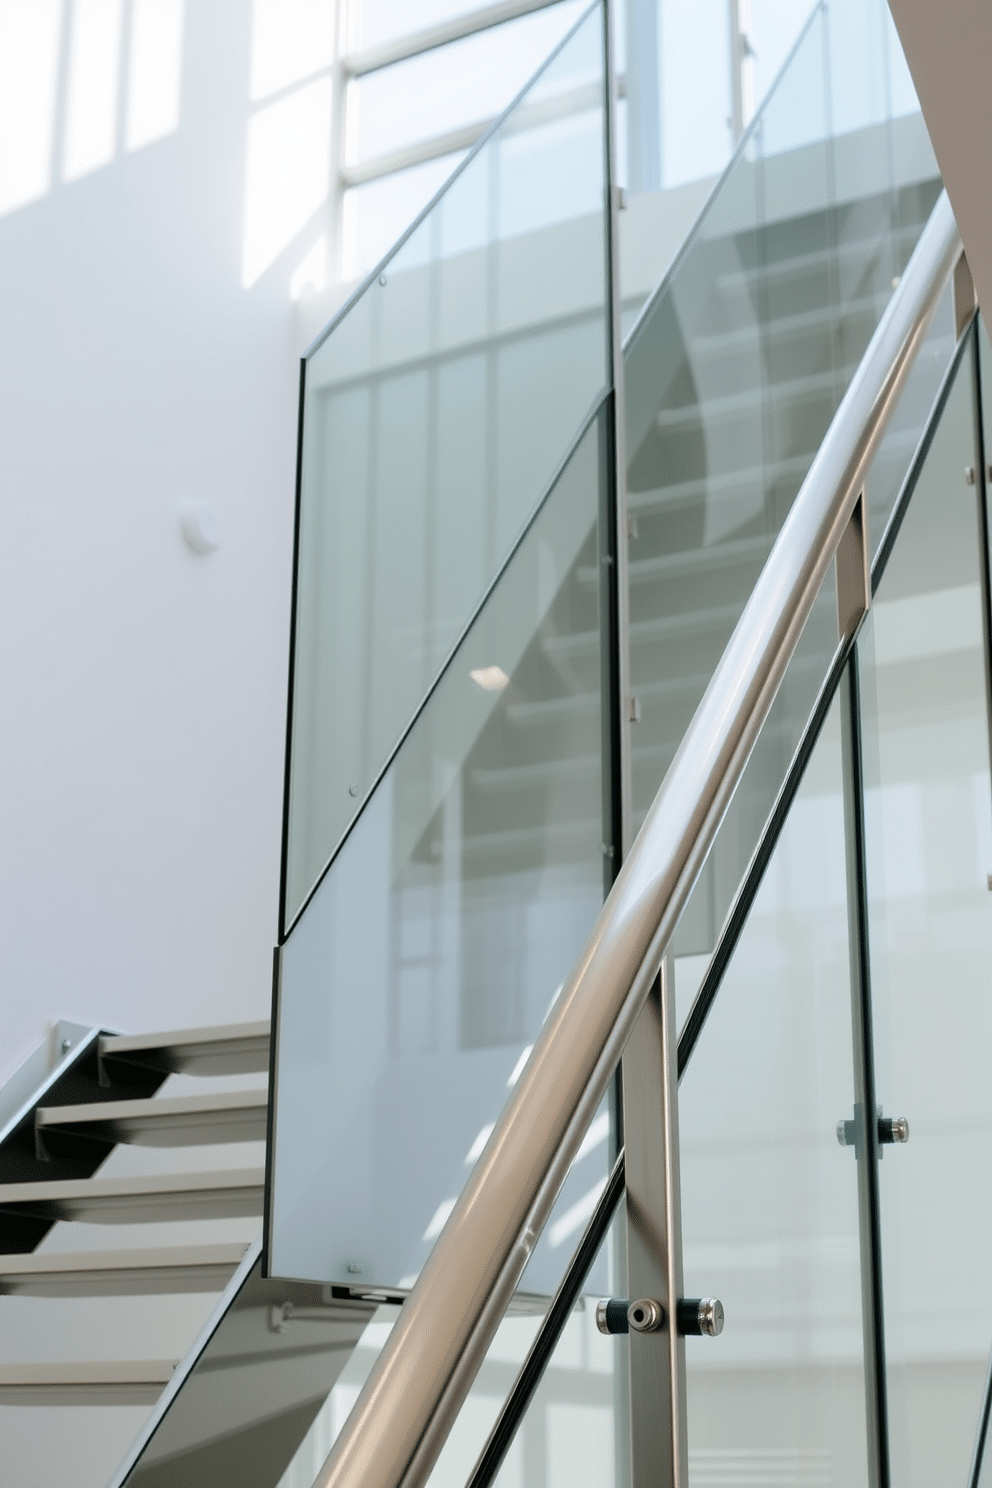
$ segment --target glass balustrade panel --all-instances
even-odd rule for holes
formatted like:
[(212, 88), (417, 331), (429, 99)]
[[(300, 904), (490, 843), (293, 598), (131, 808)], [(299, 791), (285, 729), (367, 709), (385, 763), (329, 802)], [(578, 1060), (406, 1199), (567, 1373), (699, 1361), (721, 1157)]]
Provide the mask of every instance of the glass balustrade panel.
[(974, 1180), (992, 1162), (992, 1105), (985, 1055), (992, 1033), (987, 971), (992, 959), (992, 815), (978, 485), (966, 483), (966, 467), (975, 465), (973, 358), (963, 359), (858, 646), (861, 676), (871, 986), (874, 1014), (877, 1097), (883, 1119), (907, 1118), (908, 1142), (881, 1145), (880, 1182), (885, 1333), (893, 1480), (917, 1488), (967, 1478), (992, 1337), (992, 1208), (985, 1184)]
[(306, 361), (302, 438), (285, 919), (291, 923), (565, 456), (605, 387), (607, 372), (605, 161), (601, 8), (596, 4), (482, 151), (475, 156)]
[[(587, 431), (459, 647), (282, 950), (278, 1008), (270, 1253), (273, 1273), (353, 1286), (407, 1288), (419, 1272), (495, 1122), (602, 903), (604, 892), (599, 523), (606, 482), (607, 437), (605, 405)], [(526, 1288), (550, 1293), (604, 1183), (612, 1139), (606, 1110), (597, 1118), (528, 1269)]]
[[(627, 1424), (616, 1416), (617, 1363), (623, 1341), (602, 1336), (595, 1327), (595, 1305), (600, 1293), (590, 1281), (573, 1310), (532, 1401), (520, 1421), (503, 1462), (491, 1481), (507, 1488), (610, 1488), (615, 1481), (615, 1448)], [(515, 1310), (503, 1320), (428, 1481), (431, 1488), (464, 1488), (484, 1450), (491, 1430), (543, 1321), (543, 1312)], [(395, 1307), (382, 1307), (370, 1322), (279, 1483), (277, 1488), (309, 1488), (339, 1433), (399, 1313)], [(614, 1289), (618, 1224), (613, 1225), (592, 1268), (604, 1284)]]
[(857, 1168), (853, 1149), (838, 1145), (836, 1123), (851, 1110), (854, 1086), (840, 707), (834, 702), (714, 1003), (681, 1081), (679, 1103), (685, 1294), (721, 1298), (727, 1319), (719, 1339), (687, 1339), (689, 1482), (833, 1482), (868, 1484)]
[[(560, 0), (557, 4), (416, 55), (348, 81), (348, 114), (347, 165), (362, 164), (398, 151), (405, 152), (424, 141), (480, 124), (499, 116), (582, 14), (589, 0)], [(417, 15), (418, 29), (430, 23), (425, 14)]]
[(839, 646), (835, 578), (830, 569), (717, 834), (674, 934), (673, 949), (678, 959), (677, 998), (680, 1027), (713, 951), (717, 946), (753, 856), (762, 839), (777, 798), (784, 785)]
[[(849, 118), (845, 134), (834, 133), (835, 97), (826, 11), (816, 12), (756, 122), (747, 146), (736, 159), (656, 299), (646, 308), (625, 349), (627, 482), (630, 517), (630, 670), (641, 719), (632, 732), (634, 822), (642, 821), (882, 313), (941, 186), (930, 152), (920, 147), (918, 114), (880, 124)], [(907, 451), (894, 438), (885, 449), (890, 465), (909, 463)]]

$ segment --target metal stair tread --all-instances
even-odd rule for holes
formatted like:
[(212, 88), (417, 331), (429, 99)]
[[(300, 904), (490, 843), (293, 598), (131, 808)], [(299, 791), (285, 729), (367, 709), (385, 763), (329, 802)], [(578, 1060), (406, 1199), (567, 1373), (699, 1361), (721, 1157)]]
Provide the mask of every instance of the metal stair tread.
[(150, 1034), (102, 1036), (100, 1040), (100, 1054), (103, 1059), (118, 1060), (172, 1073), (214, 1074), (268, 1072), (270, 1024), (268, 1019), (236, 1024), (172, 1030)]
[(125, 1404), (155, 1404), (170, 1381), (179, 1361), (174, 1359), (154, 1360), (71, 1361), (67, 1362), (30, 1362), (0, 1365), (0, 1404), (15, 1405), (83, 1404), (96, 1405)]
[(0, 1256), (0, 1295), (71, 1296), (144, 1295), (178, 1292), (184, 1293), (220, 1290), (240, 1264), (249, 1246), (243, 1242), (58, 1253), (32, 1253)]
[(206, 1143), (220, 1141), (264, 1139), (267, 1115), (267, 1093), (264, 1089), (177, 1097), (153, 1098), (39, 1108), (36, 1112), (36, 1128), (40, 1133), (72, 1130), (78, 1134), (104, 1138), (109, 1141), (145, 1142), (155, 1145)]
[(141, 1222), (175, 1218), (255, 1216), (262, 1212), (264, 1168), (248, 1168), (188, 1173), (170, 1173), (133, 1177), (76, 1179), (0, 1184), (0, 1212), (33, 1214), (48, 1218), (97, 1222)]

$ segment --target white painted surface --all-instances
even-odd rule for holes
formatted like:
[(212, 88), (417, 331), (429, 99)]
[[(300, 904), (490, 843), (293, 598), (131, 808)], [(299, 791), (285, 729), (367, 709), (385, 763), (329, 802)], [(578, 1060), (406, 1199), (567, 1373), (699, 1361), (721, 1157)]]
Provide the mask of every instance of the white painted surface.
[[(74, 43), (58, 7), (1, 0), (0, 70), (14, 78), (23, 62), (37, 89), (0, 89), (0, 320), (0, 695), (3, 699), (0, 792), (0, 1081), (22, 1061), (58, 1017), (137, 1030), (268, 1016), (276, 919), (298, 375), (291, 277), (327, 226), (326, 205), (283, 225), (249, 291), (241, 286), (246, 240), (246, 153), (251, 130), (252, 3), (133, 6), (131, 33), (100, 54), (97, 20), (112, 34), (101, 6), (76, 7), (93, 22), (91, 82), (104, 67), (114, 95), (96, 99), (88, 136), (112, 156), (69, 184), (84, 158), (75, 144)], [(190, 495), (212, 502), (224, 543), (206, 560), (183, 542), (177, 506)], [(182, 25), (175, 128), (150, 144), (140, 142), (168, 125), (174, 53), (160, 41), (161, 70), (142, 103), (135, 91), (149, 75), (151, 36), (178, 19)]]

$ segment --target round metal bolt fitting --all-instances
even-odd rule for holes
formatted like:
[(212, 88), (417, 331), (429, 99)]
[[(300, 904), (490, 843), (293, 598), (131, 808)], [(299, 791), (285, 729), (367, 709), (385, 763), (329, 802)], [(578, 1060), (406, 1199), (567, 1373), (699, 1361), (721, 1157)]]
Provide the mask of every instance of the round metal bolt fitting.
[(724, 1310), (721, 1302), (714, 1298), (684, 1298), (679, 1301), (677, 1312), (678, 1332), (684, 1336), (703, 1336), (716, 1337), (722, 1332), (724, 1323)]
[(892, 1141), (896, 1143), (906, 1143), (909, 1139), (909, 1125), (907, 1117), (896, 1117), (891, 1120)]
[(658, 1302), (652, 1299), (642, 1298), (631, 1302), (628, 1308), (627, 1315), (630, 1328), (638, 1332), (647, 1333), (658, 1331), (662, 1327), (664, 1320), (664, 1310)]
[(967, 485), (972, 486), (975, 484), (975, 471), (973, 466), (967, 466), (965, 469), (965, 480)]
[(597, 1329), (605, 1335), (618, 1335), (627, 1334), (629, 1330), (628, 1315), (628, 1304), (626, 1299), (611, 1298), (598, 1300), (596, 1308), (595, 1317)]
[(699, 1315), (700, 1333), (709, 1337), (719, 1336), (723, 1330), (725, 1318), (722, 1302), (718, 1299), (712, 1298), (701, 1299), (699, 1306)]
[(350, 784), (348, 789), (349, 795), (353, 798), (357, 797), (359, 790), (358, 785), (355, 783)]

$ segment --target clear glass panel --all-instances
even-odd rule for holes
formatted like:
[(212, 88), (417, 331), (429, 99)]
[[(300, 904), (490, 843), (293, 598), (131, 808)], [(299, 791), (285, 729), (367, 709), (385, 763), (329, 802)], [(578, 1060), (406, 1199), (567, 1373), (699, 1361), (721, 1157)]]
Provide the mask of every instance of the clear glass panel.
[[(845, 300), (845, 217), (855, 216), (860, 241), (877, 210), (877, 198), (935, 179), (938, 172), (885, 0), (829, 0), (817, 12), (781, 76), (775, 76), (808, 16), (808, 8), (789, 0), (740, 0), (741, 24), (755, 51), (744, 62), (743, 85), (746, 117), (761, 105), (745, 154), (748, 162), (766, 161), (758, 196), (762, 221), (780, 224), (800, 210), (838, 208), (838, 257), (824, 268), (841, 304)], [(690, 7), (629, 0), (622, 38), (628, 62), (620, 131), (630, 203), (621, 223), (621, 288), (627, 327), (667, 270), (731, 152), (728, 7), (712, 0)], [(915, 205), (910, 201), (904, 220), (898, 220), (898, 201), (889, 205), (894, 226), (908, 229), (912, 247)], [(824, 249), (823, 226), (832, 227), (828, 218), (812, 227), (811, 250)], [(879, 286), (888, 287), (899, 265), (882, 275)], [(802, 287), (793, 273), (793, 284), (778, 286), (786, 294)], [(865, 267), (855, 252), (855, 283)], [(801, 307), (815, 312), (821, 301), (813, 298)], [(809, 147), (820, 142), (821, 148), (810, 165)], [(803, 334), (792, 325), (793, 342)], [(771, 157), (785, 157), (772, 168)]]
[(922, 435), (928, 424), (932, 409), (955, 348), (951, 285), (948, 285), (928, 331), (867, 477), (869, 549), (872, 559), (877, 552)]
[[(589, 1283), (571, 1316), (496, 1480), (504, 1488), (611, 1488), (614, 1478), (614, 1382), (620, 1341), (601, 1336), (595, 1327), (595, 1302), (603, 1292)], [(431, 1488), (464, 1488), (542, 1322), (543, 1312), (510, 1313), (503, 1321), (429, 1480)], [(392, 1327), (398, 1309), (383, 1306), (368, 1327), (277, 1488), (310, 1488)], [(615, 1291), (616, 1248), (619, 1225), (613, 1224), (593, 1269), (608, 1291)]]
[[(279, 1001), (271, 1256), (274, 1273), (353, 1285), (410, 1286), (434, 1242), (603, 900), (598, 518), (604, 496), (607, 427), (598, 413), (458, 649), (283, 949)], [(605, 1113), (596, 1121), (523, 1281), (529, 1291), (550, 1292), (605, 1180), (611, 1135)]]
[(607, 361), (602, 18), (598, 5), (485, 149), (474, 158), (306, 364), (287, 875), (287, 921), (299, 909), (605, 386)]
[(839, 703), (833, 705), (718, 996), (679, 1088), (685, 1294), (721, 1297), (726, 1311), (725, 1331), (716, 1343), (691, 1338), (686, 1342), (690, 1483), (868, 1483), (862, 1333), (857, 1172), (853, 1152), (838, 1145), (835, 1126), (852, 1108), (854, 1083)]
[(357, 281), (368, 275), (438, 192), (462, 162), (467, 152), (461, 151), (397, 172), (345, 191), (342, 201), (342, 279), (347, 282)]
[(363, 1336), (372, 1307), (334, 1299), (328, 1290), (291, 1282), (270, 1283), (262, 1278), (258, 1261), (130, 1472), (121, 1481), (121, 1488), (168, 1488), (179, 1482), (191, 1488), (234, 1481), (248, 1488), (276, 1488), (283, 1478), (315, 1418)]
[[(589, 0), (562, 0), (559, 4), (365, 75), (349, 82), (347, 164), (353, 164), (412, 147), (421, 141), (500, 115), (582, 13)], [(424, 19), (417, 15), (418, 30)]]
[[(745, 119), (748, 120), (766, 97), (809, 15), (814, 7), (810, 0), (742, 0), (738, 0), (739, 12), (750, 55), (744, 58), (744, 87)], [(877, 8), (862, 1), (863, 9), (874, 13)]]
[(915, 1487), (966, 1481), (992, 1337), (992, 1204), (983, 1175), (992, 1161), (992, 1087), (987, 1076), (992, 1014), (987, 988), (992, 942), (988, 877), (992, 864), (987, 694), (982, 613), (977, 486), (965, 483), (965, 467), (974, 463), (973, 362), (965, 356), (858, 646), (861, 668), (871, 983), (874, 1011), (877, 1097), (885, 1116), (908, 1118), (909, 1144), (883, 1147), (880, 1169), (884, 1304), (893, 1481)]
[(761, 115), (755, 134), (712, 200), (669, 279), (643, 315), (625, 350), (628, 500), (633, 522), (630, 545), (631, 680), (642, 714), (632, 734), (634, 823), (642, 821), (731, 633), (940, 188), (930, 154), (901, 156), (902, 125), (915, 130), (916, 118), (887, 124), (884, 137), (832, 136), (826, 19), (818, 14)]
[(706, 861), (674, 935), (673, 950), (678, 959), (677, 1000), (680, 1026), (715, 946), (801, 740), (839, 644), (834, 573), (832, 568), (826, 579)]

